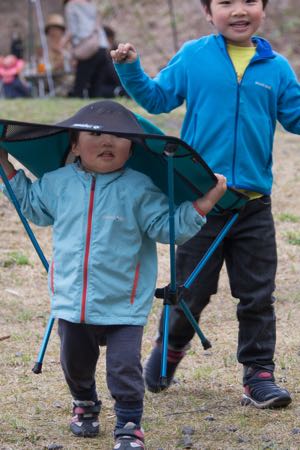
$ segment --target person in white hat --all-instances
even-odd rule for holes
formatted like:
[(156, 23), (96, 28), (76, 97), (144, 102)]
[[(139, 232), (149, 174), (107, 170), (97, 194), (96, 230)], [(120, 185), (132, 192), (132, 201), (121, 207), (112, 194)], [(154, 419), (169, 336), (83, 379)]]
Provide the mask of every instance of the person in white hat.
[[(49, 59), (51, 66), (52, 73), (54, 78), (56, 95), (61, 96), (67, 96), (73, 86), (74, 80), (74, 63), (72, 60), (70, 48), (65, 43), (65, 34), (66, 28), (63, 16), (55, 13), (48, 15), (45, 26), (45, 32), (47, 40)], [(45, 70), (44, 65), (43, 57), (41, 57), (40, 71)]]

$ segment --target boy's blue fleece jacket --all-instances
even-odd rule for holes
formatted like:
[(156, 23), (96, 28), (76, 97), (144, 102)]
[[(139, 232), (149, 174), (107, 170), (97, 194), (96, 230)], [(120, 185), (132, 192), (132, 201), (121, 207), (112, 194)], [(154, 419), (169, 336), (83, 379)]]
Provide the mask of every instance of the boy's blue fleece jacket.
[(186, 113), (181, 132), (181, 138), (194, 148), (202, 157), (214, 172), (221, 173), (227, 177), (229, 186), (267, 194), (271, 194), (272, 182), (272, 155), (273, 139), (277, 120), (290, 132), (300, 134), (300, 87), (296, 76), (288, 62), (284, 57), (274, 52), (267, 41), (259, 37), (252, 37), (257, 49), (239, 84), (232, 62), (227, 51), (225, 40), (221, 35), (210, 35), (200, 39), (187, 42), (160, 73), (152, 80), (141, 67), (139, 58), (135, 63), (124, 63), (114, 64), (126, 91), (150, 113), (157, 114), (170, 111), (186, 102)]

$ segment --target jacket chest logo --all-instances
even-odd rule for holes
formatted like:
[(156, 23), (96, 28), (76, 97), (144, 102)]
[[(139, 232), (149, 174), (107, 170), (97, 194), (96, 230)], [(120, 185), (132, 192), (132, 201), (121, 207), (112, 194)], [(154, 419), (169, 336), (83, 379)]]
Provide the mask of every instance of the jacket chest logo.
[(257, 85), (266, 89), (271, 90), (272, 90), (272, 87), (271, 86), (261, 82), (257, 81), (255, 81), (255, 85)]

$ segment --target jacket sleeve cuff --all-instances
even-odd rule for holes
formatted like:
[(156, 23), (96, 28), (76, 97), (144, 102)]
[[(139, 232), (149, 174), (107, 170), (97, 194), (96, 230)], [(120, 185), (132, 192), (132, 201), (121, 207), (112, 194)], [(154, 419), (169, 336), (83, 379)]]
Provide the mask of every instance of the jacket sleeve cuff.
[(17, 170), (14, 170), (8, 177), (7, 175), (7, 179), (10, 180), (15, 177), (16, 173), (17, 175)]
[(140, 58), (138, 57), (136, 61), (132, 62), (124, 63), (114, 63), (115, 68), (120, 75), (122, 75), (126, 76), (127, 74), (131, 74), (132, 72), (139, 71), (141, 68)]
[(203, 217), (206, 217), (206, 215), (198, 206), (196, 202), (197, 201), (193, 202), (193, 206), (194, 208), (199, 214), (200, 215)]

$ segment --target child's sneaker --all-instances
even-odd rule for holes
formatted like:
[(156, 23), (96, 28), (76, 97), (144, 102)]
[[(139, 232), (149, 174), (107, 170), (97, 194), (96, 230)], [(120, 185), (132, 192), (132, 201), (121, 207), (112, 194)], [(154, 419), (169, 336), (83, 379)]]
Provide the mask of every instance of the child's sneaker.
[(143, 430), (133, 423), (128, 421), (124, 428), (118, 429), (115, 432), (115, 444), (112, 450), (130, 450), (134, 449), (139, 450), (145, 450), (144, 439), (144, 435)]
[(161, 368), (162, 352), (161, 345), (157, 344), (153, 349), (148, 359), (145, 364), (143, 372), (146, 387), (150, 392), (157, 393), (167, 388), (172, 384), (177, 367), (184, 356), (186, 351), (176, 351), (169, 349), (167, 357), (167, 385), (162, 387), (161, 382)]
[(99, 402), (74, 400), (73, 405), (73, 415), (72, 420), (70, 424), (70, 429), (73, 434), (79, 437), (96, 437), (99, 433), (99, 421), (98, 419), (100, 411), (101, 403)]
[(276, 385), (273, 372), (262, 369), (253, 370), (253, 372), (244, 386), (244, 392), (241, 403), (244, 406), (252, 404), (257, 408), (263, 409), (266, 408), (271, 408), (284, 407), (290, 404), (292, 400), (288, 391)]

